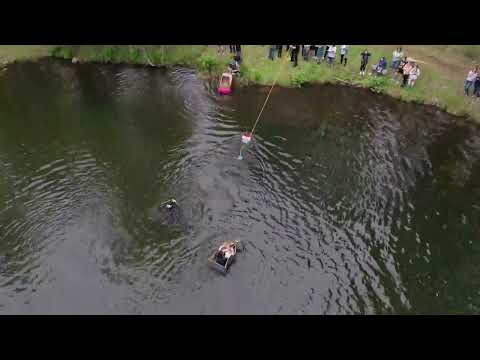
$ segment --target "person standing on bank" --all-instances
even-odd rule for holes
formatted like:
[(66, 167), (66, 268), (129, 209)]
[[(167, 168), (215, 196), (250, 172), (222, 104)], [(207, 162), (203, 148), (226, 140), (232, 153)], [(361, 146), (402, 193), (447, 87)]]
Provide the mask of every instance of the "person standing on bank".
[(400, 76), (400, 80), (403, 76), (403, 69), (404, 67), (407, 63), (407, 58), (406, 56), (402, 59), (401, 59), (397, 68), (397, 72), (394, 75), (394, 80), (396, 81), (398, 77), (398, 73)]
[(328, 61), (329, 65), (333, 65), (335, 62), (336, 53), (337, 49), (336, 50), (336, 45), (333, 45), (329, 48), (328, 53)]
[(310, 51), (310, 46), (312, 45), (303, 45), (303, 53), (304, 61), (308, 62), (309, 61)]
[(476, 95), (478, 99), (480, 96), (480, 76), (478, 73), (475, 81), (474, 84), (474, 95)]
[(317, 45), (317, 56), (316, 54), (317, 59), (317, 63), (320, 63), (324, 57), (324, 50), (325, 46), (323, 45)]
[(477, 68), (470, 70), (467, 76), (464, 87), (464, 92), (466, 96), (469, 96), (469, 90), (472, 85), (474, 85), (474, 83), (477, 77), (478, 73), (478, 68)]
[(324, 60), (326, 59), (329, 49), (331, 45), (326, 45), (325, 48), (324, 57), (323, 55)]
[(409, 79), (410, 73), (413, 68), (411, 61), (406, 60), (408, 61), (404, 67), (403, 68), (403, 81), (401, 87), (405, 87), (406, 86)]
[(408, 83), (409, 86), (412, 87), (415, 85), (416, 81), (420, 75), (420, 69), (417, 64), (414, 64), (414, 65), (409, 74)]
[(348, 49), (348, 45), (342, 45), (340, 50), (341, 60), (341, 64), (344, 64), (345, 67), (347, 63)]
[(279, 58), (283, 57), (282, 56), (282, 51), (283, 45), (277, 45), (278, 57)]
[(277, 47), (277, 45), (270, 45), (269, 47), (269, 51), (268, 58), (273, 61), (275, 56), (275, 52)]
[(236, 52), (234, 56), (235, 61), (237, 61), (240, 65), (242, 61), (241, 52), (241, 45), (235, 45), (235, 50)]
[(397, 70), (403, 56), (402, 48), (400, 47), (393, 52), (392, 63), (391, 68), (395, 70)]
[(235, 45), (235, 50), (237, 55), (241, 58), (241, 45)]
[(300, 45), (292, 45), (291, 56), (291, 62), (292, 62), (295, 64), (292, 66), (296, 67), (298, 64), (298, 54), (300, 50)]
[(369, 59), (370, 55), (371, 57), (371, 52), (370, 54), (366, 48), (361, 54), (361, 62), (360, 71), (360, 75), (364, 76), (365, 74), (365, 70), (367, 66)]

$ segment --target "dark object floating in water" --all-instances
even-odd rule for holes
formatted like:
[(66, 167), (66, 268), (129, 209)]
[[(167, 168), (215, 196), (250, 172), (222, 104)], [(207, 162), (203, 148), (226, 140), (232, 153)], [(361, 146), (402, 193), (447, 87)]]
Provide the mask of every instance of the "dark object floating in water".
[(178, 225), (182, 224), (183, 217), (182, 212), (180, 207), (175, 199), (171, 199), (164, 202), (159, 205), (159, 210), (161, 217), (162, 222), (168, 225)]
[(232, 241), (227, 241), (222, 244), (208, 259), (209, 266), (224, 275), (226, 275), (230, 267), (235, 260), (236, 255), (238, 251), (242, 251), (243, 249), (239, 240)]

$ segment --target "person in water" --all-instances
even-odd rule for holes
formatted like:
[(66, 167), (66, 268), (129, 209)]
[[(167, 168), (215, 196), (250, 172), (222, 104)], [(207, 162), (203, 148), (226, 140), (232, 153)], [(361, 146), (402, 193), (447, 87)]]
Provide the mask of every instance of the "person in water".
[(224, 76), (222, 77), (221, 86), (224, 87), (229, 87), (230, 85), (230, 78), (228, 76)]
[(163, 220), (163, 222), (169, 225), (180, 224), (182, 223), (182, 213), (180, 208), (178, 205), (177, 201), (174, 199), (170, 199), (160, 205), (159, 210), (162, 216)]
[(216, 261), (223, 266), (225, 266), (230, 257), (234, 255), (235, 253), (235, 246), (233, 242), (224, 242), (219, 248), (216, 257)]

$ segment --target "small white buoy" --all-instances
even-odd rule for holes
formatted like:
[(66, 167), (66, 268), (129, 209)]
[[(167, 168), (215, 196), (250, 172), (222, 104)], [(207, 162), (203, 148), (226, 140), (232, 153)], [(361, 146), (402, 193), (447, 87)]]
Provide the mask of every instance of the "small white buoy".
[(247, 145), (251, 142), (252, 138), (252, 134), (249, 132), (245, 132), (247, 133), (242, 134), (242, 143), (243, 143)]

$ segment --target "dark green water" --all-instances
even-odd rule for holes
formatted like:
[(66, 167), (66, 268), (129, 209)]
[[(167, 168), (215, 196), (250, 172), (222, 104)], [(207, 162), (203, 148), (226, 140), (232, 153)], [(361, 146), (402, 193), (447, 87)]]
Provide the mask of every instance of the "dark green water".
[[(363, 91), (326, 86), (301, 89), (275, 89), (259, 126), (256, 140), (243, 162), (237, 160), (241, 132), (251, 126), (266, 95), (266, 88), (239, 89), (232, 97), (220, 98), (190, 70), (163, 71), (123, 66), (77, 65), (56, 61), (11, 65), (0, 77), (0, 314), (60, 313), (259, 314), (399, 314), (477, 313), (480, 306), (480, 245), (479, 241), (480, 181), (480, 132), (476, 126), (461, 123), (434, 109), (404, 104)], [(224, 239), (239, 238), (246, 246), (225, 278), (207, 267), (207, 257)], [(157, 206), (169, 197), (175, 197), (184, 211), (186, 227), (168, 227), (160, 222)]]

